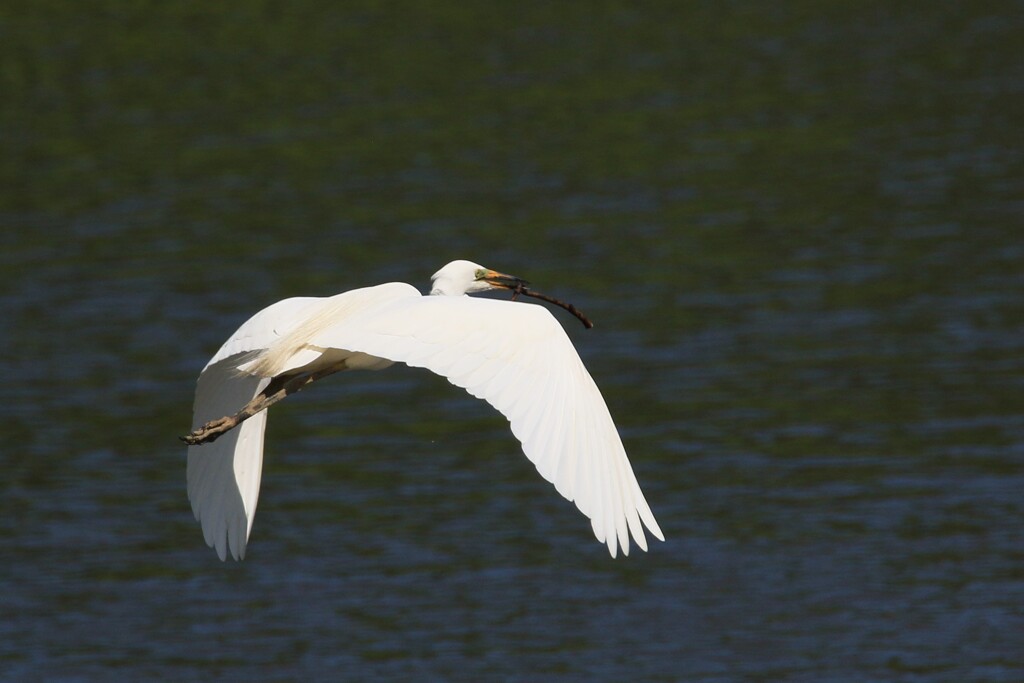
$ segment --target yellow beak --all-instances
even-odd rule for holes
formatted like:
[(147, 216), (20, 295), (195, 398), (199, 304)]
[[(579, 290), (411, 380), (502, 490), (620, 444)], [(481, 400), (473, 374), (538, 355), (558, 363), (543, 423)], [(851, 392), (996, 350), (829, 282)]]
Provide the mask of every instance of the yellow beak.
[(491, 270), (486, 270), (478, 279), (487, 283), (496, 288), (502, 288), (515, 290), (528, 284), (528, 282), (518, 277)]

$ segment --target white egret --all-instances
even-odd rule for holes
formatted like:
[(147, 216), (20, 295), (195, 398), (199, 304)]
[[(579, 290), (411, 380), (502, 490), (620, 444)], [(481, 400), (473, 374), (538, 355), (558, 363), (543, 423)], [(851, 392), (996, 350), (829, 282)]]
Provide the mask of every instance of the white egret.
[(260, 486), (267, 407), (312, 381), (341, 370), (382, 369), (396, 362), (429, 369), (491, 404), (507, 418), (527, 457), (535, 464), (539, 473), (591, 520), (593, 532), (615, 558), (618, 545), (628, 554), (630, 533), (640, 548), (648, 549), (641, 521), (658, 539), (665, 539), (640, 489), (602, 396), (562, 327), (545, 307), (491, 299), (475, 299), (462, 295), (500, 288), (545, 298), (571, 310), (589, 326), (589, 322), (571, 306), (525, 289), (525, 281), (462, 260), (450, 263), (433, 275), (431, 296), (424, 296), (406, 283), (388, 283), (323, 298), (304, 297), (281, 300), (254, 315), (227, 340), (202, 371), (197, 382), (192, 433), (184, 439), (188, 444), (187, 485), (193, 512), (201, 524), (206, 542), (225, 560), (228, 552), (237, 560), (243, 558), (253, 521)]

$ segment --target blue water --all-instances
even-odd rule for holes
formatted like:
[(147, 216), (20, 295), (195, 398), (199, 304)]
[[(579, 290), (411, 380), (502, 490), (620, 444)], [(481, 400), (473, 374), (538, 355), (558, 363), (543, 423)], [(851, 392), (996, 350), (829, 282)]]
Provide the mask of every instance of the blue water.
[[(191, 680), (808, 681), (1024, 681), (1024, 246), (1019, 228), (1022, 202), (1020, 7), (998, 4), (911, 9), (833, 4), (607, 7), (585, 12), (555, 7), (325, 7), (299, 2), (276, 14), (272, 7), (84, 10), (42, 3), (2, 18), (0, 232), (0, 436), (0, 679), (15, 681)], [(605, 395), (666, 542), (612, 560), (580, 514), (535, 473), (499, 415), (434, 375), (404, 368), (329, 379), (271, 409), (261, 500), (245, 562), (221, 563), (204, 543), (185, 496), (185, 452), (176, 437), (188, 429), (195, 376), (219, 345), (252, 312), (285, 296), (327, 294), (395, 279), (426, 289), (430, 273), (458, 256), (521, 276), (582, 308), (597, 324), (590, 332), (556, 311)]]

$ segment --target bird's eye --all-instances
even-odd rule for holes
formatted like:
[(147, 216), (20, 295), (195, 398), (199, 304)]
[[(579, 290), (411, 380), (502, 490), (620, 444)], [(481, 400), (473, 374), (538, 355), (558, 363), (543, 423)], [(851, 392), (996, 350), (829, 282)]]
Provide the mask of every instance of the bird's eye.
[(486, 275), (486, 270), (484, 269), (477, 269), (474, 274), (475, 280), (479, 280), (483, 279)]

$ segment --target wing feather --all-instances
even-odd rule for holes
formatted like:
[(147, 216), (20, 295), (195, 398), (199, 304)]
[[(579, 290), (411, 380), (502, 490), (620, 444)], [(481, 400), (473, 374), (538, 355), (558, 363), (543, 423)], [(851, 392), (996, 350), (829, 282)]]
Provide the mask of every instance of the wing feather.
[(314, 310), (323, 305), (327, 299), (316, 297), (295, 297), (279, 301), (261, 310), (241, 325), (237, 331), (226, 341), (210, 360), (204, 370), (218, 363), (231, 359), (236, 367), (243, 359), (264, 351), (294, 329), (303, 321), (309, 318)]
[[(257, 503), (262, 465), (266, 410), (247, 420), (212, 443), (188, 447), (187, 478), (188, 493), (194, 515), (201, 523), (207, 544), (215, 548), (220, 558), (225, 559), (229, 550), (234, 559), (243, 558)], [(192, 428), (197, 428), (206, 422), (236, 412), (262, 390), (269, 380), (238, 374), (234, 363), (229, 357), (205, 369), (198, 380)], [(236, 359), (245, 355), (244, 350)]]
[(550, 401), (552, 409), (544, 415), (543, 422), (539, 429), (540, 437), (537, 447), (539, 454), (537, 468), (544, 478), (553, 483), (562, 496), (572, 499), (571, 482), (562, 481), (557, 477), (561, 462), (569, 456), (564, 446), (568, 432), (566, 428), (564, 412), (566, 408), (567, 397), (565, 393), (564, 373), (556, 373), (551, 379), (551, 384), (548, 388), (551, 394)]

